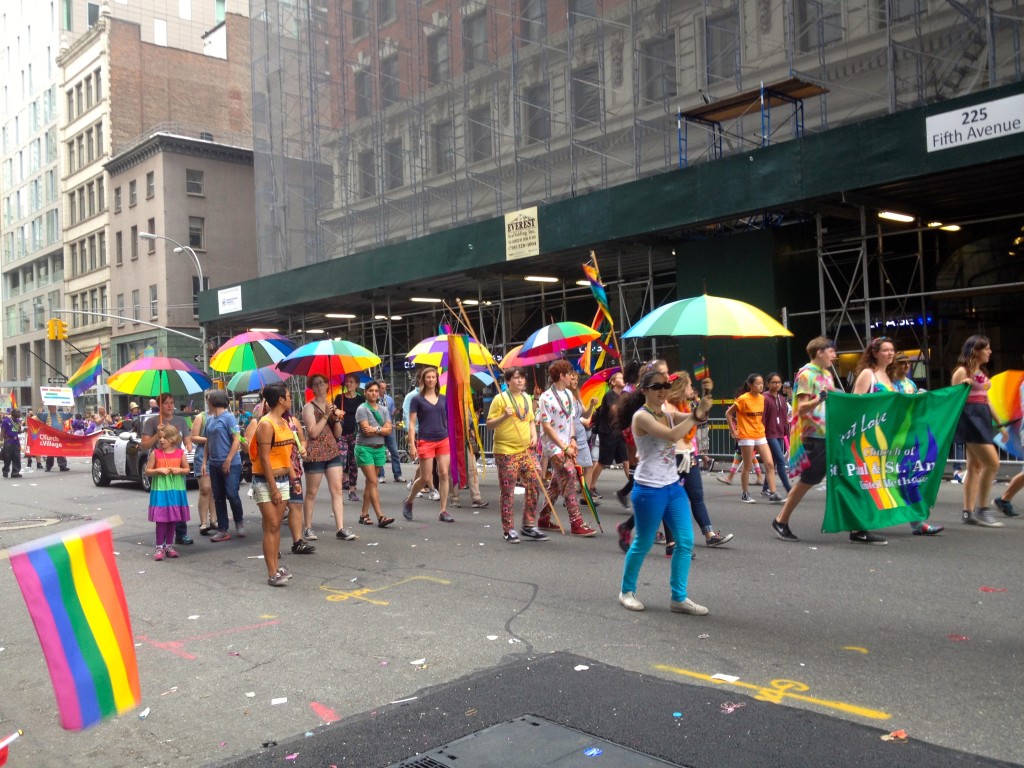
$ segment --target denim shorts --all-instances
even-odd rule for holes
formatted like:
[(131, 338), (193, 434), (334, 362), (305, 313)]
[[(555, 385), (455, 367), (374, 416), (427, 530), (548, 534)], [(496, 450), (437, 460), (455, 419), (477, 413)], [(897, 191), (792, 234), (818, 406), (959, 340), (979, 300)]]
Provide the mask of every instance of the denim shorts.
[(337, 467), (342, 467), (343, 463), (340, 455), (326, 461), (303, 461), (303, 468), (306, 473), (324, 473), (328, 468)]

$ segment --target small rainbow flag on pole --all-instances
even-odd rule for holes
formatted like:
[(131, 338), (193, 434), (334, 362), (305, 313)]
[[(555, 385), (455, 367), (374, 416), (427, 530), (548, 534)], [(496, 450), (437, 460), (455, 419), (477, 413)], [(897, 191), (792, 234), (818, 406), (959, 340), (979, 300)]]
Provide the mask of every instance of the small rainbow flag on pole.
[(10, 549), (11, 564), (42, 646), (54, 689), (63, 727), (70, 730), (80, 730), (98, 723), (105, 718), (121, 714), (135, 707), (141, 700), (140, 684), (128, 608), (114, 558), (111, 524), (103, 520)]
[(74, 374), (68, 379), (68, 386), (72, 389), (74, 397), (78, 397), (97, 383), (102, 370), (101, 345), (97, 345)]
[(707, 365), (703, 355), (694, 365), (694, 378), (699, 381), (707, 378), (709, 374)]

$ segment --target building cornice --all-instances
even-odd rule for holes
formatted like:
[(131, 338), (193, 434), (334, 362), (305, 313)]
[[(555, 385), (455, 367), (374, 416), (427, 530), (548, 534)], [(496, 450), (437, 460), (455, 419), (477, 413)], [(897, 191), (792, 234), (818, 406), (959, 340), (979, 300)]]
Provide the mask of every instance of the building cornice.
[(253, 153), (250, 149), (172, 134), (159, 132), (146, 137), (106, 162), (103, 167), (113, 176), (139, 164), (152, 157), (165, 152), (245, 165), (253, 165)]

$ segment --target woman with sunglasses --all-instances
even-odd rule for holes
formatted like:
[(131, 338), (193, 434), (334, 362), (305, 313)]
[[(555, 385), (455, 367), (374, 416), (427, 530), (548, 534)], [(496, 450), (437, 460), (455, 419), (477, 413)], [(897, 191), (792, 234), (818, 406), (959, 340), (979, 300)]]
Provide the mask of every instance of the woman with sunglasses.
[(631, 495), (637, 529), (625, 558), (619, 601), (627, 610), (640, 611), (645, 608), (635, 595), (640, 568), (654, 541), (657, 530), (664, 520), (676, 535), (676, 547), (671, 560), (670, 582), (671, 594), (670, 611), (693, 615), (707, 615), (709, 610), (688, 598), (687, 586), (693, 543), (689, 504), (684, 488), (678, 482), (675, 457), (675, 443), (696, 426), (706, 421), (711, 407), (711, 396), (706, 394), (692, 413), (677, 421), (663, 408), (672, 386), (666, 374), (656, 370), (648, 370), (641, 379), (639, 389), (620, 402), (620, 423), (629, 425), (636, 445), (638, 462), (634, 476), (634, 486)]
[(988, 398), (988, 391), (991, 385), (986, 368), (992, 353), (989, 339), (982, 335), (973, 335), (966, 340), (952, 377), (952, 385), (962, 384), (969, 387), (969, 394), (956, 428), (955, 442), (966, 444), (967, 467), (963, 485), (963, 500), (962, 523), (987, 527), (1002, 527), (1003, 523), (994, 519), (987, 503), (1000, 463), (994, 442), (993, 415)]

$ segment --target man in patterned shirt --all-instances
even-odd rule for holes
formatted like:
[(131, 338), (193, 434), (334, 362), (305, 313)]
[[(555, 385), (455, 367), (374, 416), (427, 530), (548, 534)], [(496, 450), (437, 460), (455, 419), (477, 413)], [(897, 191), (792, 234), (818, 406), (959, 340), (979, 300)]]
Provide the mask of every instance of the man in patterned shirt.
[[(572, 534), (585, 537), (596, 536), (596, 531), (585, 524), (579, 509), (575, 463), (577, 447), (574, 435), (573, 409), (579, 407), (568, 387), (572, 366), (566, 360), (557, 360), (550, 364), (548, 374), (552, 385), (540, 395), (537, 401), (537, 420), (541, 426), (540, 439), (544, 455), (548, 460), (552, 478), (547, 491), (552, 505), (560, 495), (564, 495), (569, 515)], [(551, 507), (545, 506), (539, 517), (538, 526), (543, 529), (559, 530), (550, 520)]]

